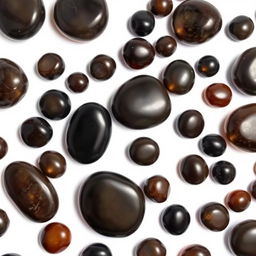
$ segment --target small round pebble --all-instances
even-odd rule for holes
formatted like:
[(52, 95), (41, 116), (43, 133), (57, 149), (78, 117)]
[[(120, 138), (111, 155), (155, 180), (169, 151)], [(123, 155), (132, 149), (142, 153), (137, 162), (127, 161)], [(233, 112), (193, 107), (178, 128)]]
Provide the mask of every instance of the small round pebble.
[(7, 214), (4, 210), (0, 209), (0, 237), (4, 235), (6, 232), (9, 226), (10, 221)]
[(166, 256), (166, 249), (162, 242), (157, 239), (153, 238), (150, 238), (143, 240), (138, 246), (136, 250), (136, 256)]
[(1, 136), (0, 138), (0, 159), (4, 158), (7, 153), (8, 149), (8, 145), (6, 141)]
[(211, 77), (218, 73), (220, 66), (218, 59), (216, 57), (209, 55), (202, 57), (198, 62), (196, 66), (199, 73), (203, 76), (207, 77)]
[(155, 47), (156, 51), (160, 56), (165, 57), (169, 57), (176, 51), (177, 47), (177, 43), (175, 39), (173, 37), (169, 36), (164, 36), (160, 38), (159, 38), (156, 43)]
[(89, 81), (88, 77), (84, 74), (80, 72), (76, 72), (74, 73), (73, 73), (68, 77), (66, 81), (66, 85), (72, 92), (76, 93), (80, 93), (84, 92), (87, 88), (89, 83)]
[(236, 169), (233, 164), (227, 161), (219, 161), (215, 163), (212, 168), (212, 176), (214, 179), (214, 180), (220, 184), (225, 185), (229, 184), (235, 179), (236, 173)]
[(81, 256), (112, 256), (112, 254), (110, 250), (106, 245), (99, 243), (94, 243), (96, 244), (92, 244), (87, 247), (81, 254)]
[(211, 254), (209, 250), (205, 247), (201, 245), (195, 244), (196, 245), (191, 245), (185, 248), (180, 252), (179, 256), (211, 256)]
[(208, 155), (208, 156), (215, 157), (221, 156), (225, 151), (227, 146), (226, 143), (225, 139), (221, 136), (217, 134), (211, 134), (204, 137), (203, 138), (200, 142), (200, 147), (204, 153)]
[(249, 207), (251, 202), (251, 198), (250, 194), (246, 191), (242, 190), (236, 190), (229, 193), (226, 198), (226, 202), (229, 208), (234, 211), (237, 212), (241, 212), (245, 210)]
[(150, 11), (155, 15), (158, 16), (162, 16), (162, 17), (166, 16), (170, 14), (173, 8), (173, 4), (172, 0), (151, 0), (149, 6)]

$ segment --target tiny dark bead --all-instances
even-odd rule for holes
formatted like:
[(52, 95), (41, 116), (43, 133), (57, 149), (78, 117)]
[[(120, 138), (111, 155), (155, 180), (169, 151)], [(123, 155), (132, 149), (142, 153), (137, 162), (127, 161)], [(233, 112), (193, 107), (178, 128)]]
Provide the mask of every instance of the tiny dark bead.
[(173, 37), (169, 36), (164, 36), (160, 38), (159, 38), (156, 43), (155, 47), (156, 51), (160, 56), (167, 57), (171, 56), (176, 50), (177, 46), (177, 42), (176, 41)]
[(215, 134), (211, 134), (206, 136), (200, 141), (200, 147), (204, 153), (208, 155), (208, 156), (217, 157), (222, 155), (225, 151), (227, 146), (225, 141), (223, 137), (219, 135)]
[(67, 87), (73, 92), (78, 93), (80, 93), (86, 90), (88, 86), (89, 82), (88, 78), (85, 74), (77, 72), (72, 74), (67, 78), (66, 83)]
[(4, 139), (0, 137), (0, 159), (2, 159), (7, 153), (8, 149), (8, 145), (6, 141)]
[(10, 221), (9, 220), (8, 216), (4, 210), (0, 209), (0, 237), (4, 235), (7, 230), (9, 226)]
[(197, 65), (197, 69), (200, 74), (206, 77), (211, 77), (218, 73), (220, 66), (219, 61), (213, 56), (208, 55), (203, 57), (198, 61)]
[(139, 244), (137, 249), (136, 252), (136, 256), (166, 256), (166, 249), (164, 245), (158, 239), (152, 238), (148, 238), (150, 239), (146, 239)]
[(242, 190), (236, 190), (229, 193), (226, 198), (226, 203), (229, 207), (232, 210), (236, 212), (241, 212), (245, 210), (249, 207), (251, 202), (251, 198), (250, 194), (246, 191)]
[(106, 245), (98, 243), (97, 243), (89, 245), (82, 253), (81, 256), (112, 256), (112, 254), (110, 250)]
[(166, 16), (170, 14), (173, 8), (173, 4), (172, 0), (151, 0), (150, 3), (150, 9), (153, 14), (157, 16), (162, 16), (162, 17)]
[(234, 179), (236, 175), (236, 169), (232, 163), (225, 161), (219, 161), (213, 165), (212, 172), (212, 176), (219, 184), (226, 185), (231, 183)]

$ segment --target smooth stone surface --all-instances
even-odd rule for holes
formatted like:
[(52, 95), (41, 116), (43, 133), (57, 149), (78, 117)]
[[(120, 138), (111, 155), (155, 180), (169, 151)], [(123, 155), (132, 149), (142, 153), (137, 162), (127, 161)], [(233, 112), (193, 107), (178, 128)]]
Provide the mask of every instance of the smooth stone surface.
[(191, 184), (196, 185), (200, 184), (208, 177), (209, 171), (208, 167), (204, 159), (201, 157), (197, 155), (189, 155), (182, 160), (179, 167), (180, 171), (179, 169), (181, 175), (185, 181)]
[(200, 142), (200, 147), (203, 152), (209, 156), (213, 157), (217, 157), (222, 155), (225, 151), (227, 146), (224, 138), (221, 136), (217, 134), (212, 134), (204, 136)]
[(172, 23), (174, 31), (178, 39), (187, 43), (199, 44), (204, 42), (210, 39), (217, 34), (220, 30), (222, 26), (222, 19), (220, 14), (218, 10), (211, 4), (206, 1), (196, 0), (186, 0), (179, 5), (175, 10), (173, 14), (173, 19)]
[(73, 73), (68, 77), (66, 81), (66, 85), (72, 92), (77, 93), (81, 93), (86, 90), (89, 84), (89, 80), (87, 76), (84, 74), (80, 72), (77, 72)]
[(104, 30), (107, 24), (108, 20), (108, 9), (105, 0), (57, 0), (54, 9), (54, 18), (57, 25), (60, 30), (67, 36), (72, 39), (79, 40), (91, 40), (99, 36)]
[(254, 181), (251, 186), (250, 188), (250, 192), (253, 198), (256, 199), (256, 181)]
[(78, 108), (73, 115), (69, 124), (67, 135), (67, 144), (68, 150), (71, 156), (76, 160), (81, 163), (86, 164), (92, 163), (100, 159), (106, 150), (111, 136), (112, 124), (111, 118), (108, 112), (104, 107), (99, 104), (95, 103), (86, 103)]
[(152, 127), (157, 125), (161, 123), (167, 119), (170, 114), (171, 108), (171, 103), (168, 95), (164, 87), (161, 82), (157, 79), (151, 76), (146, 75), (142, 75), (133, 78), (124, 83), (115, 94), (112, 105), (112, 111), (116, 119), (121, 123), (126, 126), (130, 128), (137, 129), (143, 129)]
[(43, 24), (45, 19), (45, 10), (44, 5), (42, 0), (1, 0), (0, 5), (0, 27), (1, 31), (9, 37), (15, 39), (21, 40), (22, 39), (27, 39), (35, 35), (39, 31)]
[(5, 186), (6, 190), (10, 197), (22, 213), (29, 218), (34, 221), (39, 222), (45, 222), (53, 218), (56, 213), (58, 209), (58, 196), (53, 186), (47, 178), (42, 174), (40, 170), (33, 166), (25, 162), (14, 162), (8, 165), (4, 173), (4, 178)]
[(94, 243), (96, 244), (92, 244), (87, 247), (81, 254), (81, 256), (112, 256), (112, 254), (110, 250), (106, 245), (98, 243)]
[(207, 228), (212, 231), (217, 231), (215, 232), (223, 231), (228, 226), (229, 222), (229, 213), (227, 209), (222, 205), (218, 203), (209, 203), (201, 208), (200, 213), (200, 218), (203, 225)]
[(15, 63), (10, 60), (1, 58), (0, 61), (0, 108), (10, 107), (14, 105), (22, 99), (26, 92), (28, 88), (28, 80), (23, 70)]
[(195, 73), (193, 69), (190, 64), (183, 60), (178, 60), (171, 62), (166, 68), (163, 75), (163, 81), (165, 86), (168, 90), (170, 92), (176, 94), (182, 95), (188, 93), (192, 88), (194, 84), (195, 80)]
[(230, 246), (235, 256), (255, 256), (256, 246), (256, 220), (247, 220), (242, 222), (235, 226), (230, 235), (229, 240)]
[(0, 159), (4, 158), (8, 151), (8, 145), (6, 141), (1, 137), (0, 138)]
[(160, 152), (160, 150), (158, 144), (153, 140), (149, 138), (145, 137), (141, 137), (132, 142), (132, 143), (129, 149), (129, 153), (130, 157), (136, 164), (145, 166), (150, 165), (151, 165), (156, 162), (159, 156)]
[(50, 125), (47, 121), (42, 118), (38, 117), (33, 117), (24, 121), (21, 126), (20, 131), (21, 137), (25, 144), (31, 147), (38, 148), (44, 146), (51, 140), (53, 133), (52, 127)]
[(84, 184), (81, 190), (80, 197), (80, 207), (82, 215), (89, 225), (97, 232), (103, 235), (113, 237), (125, 237), (130, 235), (138, 229), (144, 217), (145, 205), (145, 201), (143, 193), (139, 187), (134, 183), (132, 181), (121, 175), (109, 172), (98, 172), (89, 177)]
[(183, 206), (179, 205), (172, 205), (165, 209), (165, 210), (162, 216), (162, 223), (164, 227), (170, 234), (175, 235), (180, 235), (184, 233), (187, 229), (190, 223), (190, 215), (189, 213)]
[(155, 15), (157, 16), (164, 17), (170, 14), (173, 8), (173, 4), (172, 0), (151, 0), (149, 6), (150, 11)]
[(143, 240), (138, 246), (136, 250), (136, 256), (166, 256), (166, 249), (165, 247), (160, 240), (153, 238), (150, 238)]
[(0, 209), (0, 237), (2, 237), (6, 232), (9, 226), (10, 222), (9, 218), (7, 214), (4, 210)]
[(180, 254), (178, 255), (181, 256), (211, 256), (211, 254), (209, 250), (205, 247), (201, 245), (195, 244), (197, 245), (191, 245), (182, 250)]
[(225, 200), (230, 209), (236, 212), (241, 212), (245, 210), (249, 207), (251, 202), (251, 198), (250, 194), (246, 191), (242, 190), (236, 190), (231, 192), (227, 195), (226, 200)]
[(154, 48), (147, 40), (140, 38), (135, 38), (133, 39), (132, 39), (126, 43), (123, 49), (123, 56), (124, 60), (129, 67), (133, 69), (141, 69), (146, 67), (150, 65), (153, 61), (155, 56), (155, 52)]
[(256, 122), (256, 104), (248, 104), (250, 105), (245, 105), (240, 107), (233, 112), (228, 118), (226, 122), (225, 129), (225, 131), (226, 135), (230, 142), (241, 149), (252, 152), (256, 152), (256, 130), (254, 129)]
[(229, 184), (235, 179), (236, 173), (236, 169), (232, 163), (225, 161), (219, 161), (213, 165), (212, 172), (212, 176), (216, 182), (217, 181), (220, 184), (225, 185)]
[(199, 111), (195, 110), (188, 110), (184, 112), (178, 117), (177, 124), (177, 128), (180, 134), (185, 137), (188, 138), (195, 138), (199, 136), (202, 132), (205, 124), (204, 119), (202, 115)]
[(220, 66), (218, 59), (216, 57), (209, 55), (202, 57), (198, 62), (196, 66), (197, 69), (199, 73), (203, 76), (207, 77), (211, 77), (218, 73)]
[(159, 38), (156, 43), (155, 48), (156, 51), (160, 56), (165, 57), (169, 57), (176, 51), (177, 47), (177, 43), (175, 39), (173, 37), (169, 36), (164, 36), (160, 38)]

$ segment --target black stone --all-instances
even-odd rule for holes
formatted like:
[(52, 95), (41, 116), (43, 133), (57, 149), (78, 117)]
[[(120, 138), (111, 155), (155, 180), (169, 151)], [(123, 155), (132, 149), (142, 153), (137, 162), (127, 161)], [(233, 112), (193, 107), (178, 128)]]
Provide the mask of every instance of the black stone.
[(97, 243), (89, 245), (82, 253), (81, 256), (112, 256), (112, 254), (110, 250), (106, 245), (98, 243)]
[(236, 175), (236, 169), (232, 163), (225, 161), (219, 161), (213, 165), (212, 172), (212, 177), (219, 183), (223, 185), (225, 185), (231, 183), (234, 179)]
[(216, 157), (221, 156), (225, 151), (227, 146), (225, 140), (222, 136), (215, 134), (211, 134), (206, 136), (201, 140), (200, 145), (200, 146), (203, 152), (209, 156)]
[(199, 73), (203, 76), (207, 77), (211, 77), (218, 73), (220, 66), (218, 59), (216, 57), (209, 55), (203, 57), (198, 61), (197, 65), (197, 69)]

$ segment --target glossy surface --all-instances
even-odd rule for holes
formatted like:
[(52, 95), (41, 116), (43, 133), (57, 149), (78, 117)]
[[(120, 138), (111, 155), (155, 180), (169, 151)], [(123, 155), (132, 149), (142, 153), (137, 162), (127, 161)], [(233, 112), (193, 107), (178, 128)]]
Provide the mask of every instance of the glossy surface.
[(170, 114), (171, 108), (171, 103), (168, 95), (164, 87), (161, 82), (157, 79), (151, 76), (145, 75), (141, 75), (133, 78), (124, 83), (115, 94), (112, 105), (112, 110), (115, 117), (119, 122), (126, 126), (130, 128), (137, 129), (143, 129), (152, 127), (157, 125), (161, 123), (167, 119)]
[(136, 256), (166, 256), (166, 249), (162, 242), (157, 239), (153, 238), (150, 238), (143, 240), (138, 246), (136, 250)]
[(12, 162), (6, 169), (4, 173), (4, 178), (5, 186), (6, 190), (10, 197), (22, 213), (29, 218), (34, 221), (39, 222), (45, 222), (53, 218), (56, 213), (58, 209), (58, 196), (53, 186), (47, 178), (42, 174), (40, 170), (33, 166), (25, 162)]
[(51, 178), (56, 178), (60, 177), (65, 173), (66, 169), (66, 161), (63, 155), (55, 151), (45, 151), (40, 157), (39, 161), (38, 163), (41, 171), (47, 176)]
[(116, 64), (114, 59), (109, 56), (105, 55), (98, 55), (91, 61), (90, 66), (90, 72), (93, 78), (97, 79), (98, 80), (103, 80), (101, 81), (107, 80), (112, 77), (116, 69)]
[(140, 38), (135, 38), (133, 39), (132, 39), (126, 43), (123, 49), (123, 57), (126, 63), (130, 68), (135, 69), (141, 69), (146, 67), (152, 63), (154, 59), (155, 55), (155, 51), (153, 47), (147, 40)]
[(62, 223), (58, 223), (54, 222), (56, 223), (51, 223), (49, 224), (44, 228), (40, 237), (41, 243), (43, 247), (47, 252), (52, 253), (57, 253), (61, 252), (67, 248), (70, 245), (71, 241), (71, 233), (68, 227)]
[(220, 184), (225, 185), (230, 184), (235, 178), (236, 174), (236, 170), (235, 166), (231, 163), (226, 161), (219, 161), (213, 165), (212, 172), (212, 176), (215, 180), (217, 182)]
[(245, 105), (235, 110), (228, 118), (226, 122), (225, 128), (225, 132), (227, 137), (231, 143), (232, 143), (236, 146), (244, 150), (252, 152), (256, 152), (256, 132), (254, 128), (254, 124), (256, 123), (256, 104), (248, 104), (250, 105)]
[(39, 74), (39, 75), (48, 80), (52, 80), (56, 79), (60, 76), (61, 76), (65, 69), (65, 64), (62, 58), (58, 55), (54, 53), (47, 53), (40, 58), (37, 64), (37, 70)]
[(253, 198), (256, 199), (256, 181), (254, 181), (251, 186), (250, 191)]
[(190, 215), (189, 213), (183, 206), (179, 205), (172, 205), (165, 209), (165, 210), (162, 216), (162, 223), (164, 227), (167, 231), (173, 235), (180, 235), (184, 233), (187, 229), (190, 223)]
[(200, 147), (203, 152), (209, 156), (216, 157), (221, 156), (225, 151), (227, 146), (225, 141), (223, 137), (217, 134), (209, 134), (211, 135), (206, 135), (200, 142)]
[(217, 231), (215, 232), (223, 231), (228, 226), (229, 222), (229, 214), (227, 209), (222, 205), (218, 203), (209, 203), (201, 208), (200, 213), (200, 218), (203, 225), (207, 228), (212, 231)]
[(218, 73), (220, 66), (219, 61), (214, 56), (208, 55), (203, 57), (198, 61), (198, 62), (196, 66), (199, 73), (203, 76), (207, 77), (211, 77)]
[(96, 244), (92, 244), (87, 247), (81, 254), (81, 256), (112, 256), (112, 254), (110, 250), (106, 245), (98, 243), (94, 243)]
[(177, 42), (176, 41), (173, 37), (169, 36), (164, 36), (160, 38), (159, 38), (156, 43), (155, 47), (156, 51), (160, 56), (164, 57), (168, 57), (172, 55), (176, 50), (177, 46)]
[(211, 254), (209, 250), (205, 247), (201, 245), (195, 244), (197, 245), (193, 245), (189, 246), (181, 251), (179, 255), (180, 256), (211, 256)]
[(229, 193), (226, 198), (226, 202), (230, 209), (236, 212), (241, 212), (245, 210), (249, 207), (251, 202), (251, 198), (250, 194), (246, 191), (242, 190), (236, 190)]
[(158, 202), (156, 203), (161, 203), (166, 201), (169, 194), (170, 186), (170, 185), (168, 181), (165, 177), (157, 175), (152, 177), (147, 180), (144, 186), (144, 192), (147, 197), (153, 201)]
[(15, 39), (21, 40), (22, 39), (27, 39), (35, 35), (39, 31), (43, 24), (45, 19), (45, 9), (42, 0), (1, 0), (0, 5), (0, 27), (1, 31), (9, 37)]
[(177, 124), (177, 128), (180, 134), (185, 137), (188, 138), (195, 138), (199, 136), (202, 132), (205, 124), (204, 119), (202, 115), (199, 111), (195, 110), (188, 110), (184, 112), (178, 117)]
[(95, 38), (101, 34), (104, 30), (107, 24), (108, 20), (108, 12), (107, 5), (105, 0), (57, 0), (54, 9), (54, 18), (57, 25), (60, 30), (67, 36), (73, 39), (78, 40), (91, 40)]
[(8, 145), (6, 141), (1, 137), (0, 138), (0, 159), (4, 158), (7, 153), (8, 149)]
[(218, 10), (211, 4), (206, 1), (196, 0), (186, 0), (179, 5), (175, 10), (173, 14), (173, 28), (176, 35), (180, 40), (189, 43), (197, 44), (202, 43), (208, 40), (217, 34), (220, 30), (222, 26), (222, 21), (221, 16)]
[(92, 163), (98, 160), (103, 155), (107, 148), (111, 135), (112, 125), (111, 118), (107, 110), (102, 106), (96, 103), (86, 103), (78, 108), (73, 115), (69, 124), (67, 135), (67, 144), (68, 150), (71, 156), (76, 160), (81, 163), (86, 164)]
[(250, 18), (246, 16), (242, 15), (234, 18), (230, 23), (228, 28), (229, 34), (233, 39), (238, 40), (242, 40), (246, 39), (253, 33), (254, 29), (254, 24), (251, 18)]
[(227, 106), (230, 102), (232, 98), (232, 92), (230, 88), (226, 85), (221, 83), (216, 83), (211, 85), (205, 90), (205, 91), (204, 95), (206, 100), (209, 105), (217, 107), (223, 107)]
[(9, 226), (10, 221), (8, 216), (6, 212), (4, 210), (0, 209), (0, 237), (2, 237), (6, 232)]
[(141, 36), (146, 36), (152, 32), (154, 28), (155, 24), (155, 19), (152, 13), (148, 11), (142, 10), (143, 11), (138, 11), (132, 15), (130, 22), (130, 25), (132, 30), (136, 35)]
[(181, 176), (182, 176), (185, 181), (191, 184), (195, 185), (200, 184), (208, 177), (209, 171), (208, 167), (206, 163), (203, 158), (197, 155), (189, 155), (182, 160), (179, 167)]
[(23, 122), (20, 129), (20, 134), (22, 139), (27, 146), (38, 148), (44, 146), (51, 140), (53, 133), (52, 127), (50, 125), (47, 121), (42, 118), (38, 117), (32, 117)]
[(14, 105), (22, 99), (26, 92), (28, 88), (28, 80), (23, 70), (16, 64), (10, 60), (1, 58), (3, 59), (0, 59), (0, 108), (9, 107), (13, 106)]
[(89, 225), (97, 232), (106, 236), (117, 237), (123, 237), (128, 236), (135, 232), (139, 227), (144, 217), (145, 205), (145, 201), (143, 193), (137, 185), (128, 179), (121, 175), (109, 172), (98, 172), (89, 177), (82, 187), (80, 195), (80, 207), (82, 215)]
[(160, 152), (160, 150), (158, 144), (153, 140), (149, 138), (145, 137), (141, 137), (132, 142), (129, 151), (130, 158), (137, 164), (147, 166), (145, 165), (150, 165), (156, 162), (159, 156)]
[(78, 72), (74, 73), (73, 73), (67, 78), (66, 83), (67, 87), (73, 92), (78, 93), (80, 93), (86, 90), (88, 86), (89, 82), (89, 81), (88, 77), (85, 74)]
[(254, 220), (247, 220), (240, 223), (234, 227), (229, 238), (230, 246), (235, 256), (255, 256), (256, 246), (256, 221)]
[(195, 78), (195, 74), (193, 69), (190, 65), (190, 64), (183, 60), (177, 60), (170, 63), (165, 70), (163, 76), (163, 80), (164, 84), (168, 90), (172, 93), (181, 95), (184, 94), (188, 93), (192, 88), (194, 84)]
[(149, 7), (151, 11), (154, 15), (161, 16), (163, 17), (169, 15), (171, 12), (173, 8), (173, 4), (172, 0), (152, 0), (150, 1), (150, 5)]

